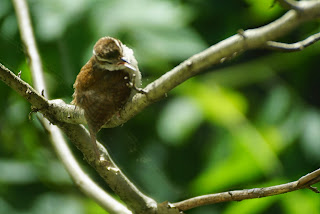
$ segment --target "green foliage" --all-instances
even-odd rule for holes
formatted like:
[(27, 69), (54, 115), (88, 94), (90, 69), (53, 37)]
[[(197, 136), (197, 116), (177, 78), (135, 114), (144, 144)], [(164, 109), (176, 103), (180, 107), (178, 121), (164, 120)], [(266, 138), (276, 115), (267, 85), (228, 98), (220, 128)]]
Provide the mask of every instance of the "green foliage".
[[(248, 51), (232, 61), (213, 68), (187, 81), (170, 92), (167, 97), (149, 107), (122, 127), (103, 130), (99, 133), (99, 138), (109, 150), (112, 156), (131, 180), (146, 193), (160, 202), (168, 200), (172, 202), (198, 195), (223, 191), (268, 186), (292, 181), (319, 167), (320, 160), (319, 63), (320, 45), (316, 44), (300, 52), (292, 53), (278, 53), (264, 50)], [(30, 0), (29, 4), (39, 48), (43, 61), (50, 99), (62, 98), (69, 103), (73, 92), (72, 85), (78, 72), (92, 54), (92, 47), (98, 38), (108, 35), (119, 38), (134, 50), (143, 74), (143, 86), (160, 76), (188, 57), (236, 33), (238, 29), (254, 28), (266, 24), (285, 13), (277, 4), (272, 7), (272, 0), (219, 1), (119, 0), (70, 0), (66, 1)], [(56, 157), (48, 139), (35, 114), (29, 119), (30, 105), (7, 86), (0, 82), (0, 213), (19, 214), (58, 213), (105, 213), (99, 206), (79, 192)], [(188, 211), (187, 213), (253, 213), (289, 213), (320, 213), (318, 196), (307, 189), (279, 196), (214, 205)], [(22, 70), (21, 78), (32, 84), (31, 76), (25, 59), (23, 46), (20, 41), (14, 12), (10, 0), (0, 0), (0, 61), (17, 73)], [(313, 22), (300, 28), (279, 41), (298, 41), (320, 30), (319, 22)], [(108, 188), (95, 173), (82, 159), (82, 155), (70, 144), (83, 168), (103, 187)]]
[(279, 4), (275, 4), (275, 2), (271, 0), (261, 0), (257, 1), (253, 0), (245, 0), (249, 6), (248, 10), (249, 14), (248, 17), (254, 17), (255, 24), (260, 24), (267, 21), (270, 21), (278, 16), (281, 9), (280, 5)]
[[(170, 144), (175, 145), (180, 145), (180, 143), (186, 142), (199, 126), (203, 119), (202, 112), (194, 101), (187, 98), (179, 98), (172, 100), (168, 105), (167, 104), (161, 113), (159, 122), (157, 126), (159, 135), (164, 141)], [(176, 118), (173, 121), (172, 118)]]

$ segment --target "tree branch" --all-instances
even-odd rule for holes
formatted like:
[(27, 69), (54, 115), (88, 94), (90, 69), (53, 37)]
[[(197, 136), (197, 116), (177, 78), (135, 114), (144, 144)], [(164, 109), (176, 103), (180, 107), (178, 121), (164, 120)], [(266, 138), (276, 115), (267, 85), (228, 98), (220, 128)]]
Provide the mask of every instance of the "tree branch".
[(266, 48), (273, 50), (277, 50), (281, 51), (288, 52), (300, 51), (309, 46), (320, 40), (320, 33), (318, 33), (311, 36), (310, 36), (304, 40), (295, 43), (289, 44), (279, 42), (271, 41), (266, 42)]
[(40, 92), (47, 96), (47, 92), (43, 75), (42, 64), (38, 51), (38, 49), (34, 37), (33, 30), (29, 14), (29, 11), (25, 0), (12, 0), (13, 5), (15, 9), (20, 32), (22, 41), (24, 44), (26, 49), (26, 53), (28, 58), (28, 62), (31, 70), (31, 73), (35, 89)]
[(59, 157), (76, 185), (83, 192), (89, 197), (98, 203), (102, 207), (111, 214), (131, 214), (132, 212), (128, 210), (125, 206), (120, 203), (96, 184), (81, 168), (73, 156), (62, 135), (61, 131), (55, 126), (50, 126), (51, 133), (49, 135), (54, 147), (56, 152), (61, 155), (58, 156), (63, 156), (63, 161), (61, 157)]
[(269, 187), (248, 189), (244, 190), (240, 190), (225, 192), (214, 194), (205, 195), (192, 198), (179, 202), (171, 204), (181, 210), (185, 211), (200, 206), (231, 201), (239, 201), (247, 199), (251, 199), (277, 195), (294, 191), (305, 188), (308, 188), (315, 192), (320, 193), (314, 188), (310, 186), (320, 181), (320, 169), (306, 175), (302, 177), (297, 181), (279, 185)]

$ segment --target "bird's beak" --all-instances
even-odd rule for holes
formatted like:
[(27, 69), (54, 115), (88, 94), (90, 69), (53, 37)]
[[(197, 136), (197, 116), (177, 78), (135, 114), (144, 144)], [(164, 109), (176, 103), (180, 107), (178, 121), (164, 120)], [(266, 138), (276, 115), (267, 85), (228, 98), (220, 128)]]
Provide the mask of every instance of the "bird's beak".
[(120, 64), (122, 64), (126, 67), (134, 71), (138, 70), (137, 69), (131, 65), (132, 64), (125, 59), (126, 58), (121, 58), (122, 63)]

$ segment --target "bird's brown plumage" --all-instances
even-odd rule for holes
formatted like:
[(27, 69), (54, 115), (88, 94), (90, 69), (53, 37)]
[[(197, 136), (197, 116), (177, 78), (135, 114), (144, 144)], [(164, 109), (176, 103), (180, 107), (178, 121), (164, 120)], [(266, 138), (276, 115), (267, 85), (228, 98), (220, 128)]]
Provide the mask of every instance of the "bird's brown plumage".
[(103, 125), (117, 112), (122, 108), (129, 98), (131, 93), (131, 89), (127, 85), (129, 81), (128, 73), (123, 70), (107, 71), (103, 70), (95, 65), (95, 60), (91, 58), (91, 59), (81, 70), (77, 77), (74, 87), (75, 88), (74, 99), (72, 103), (84, 109), (85, 115), (89, 128), (94, 132), (98, 132)]
[(119, 61), (122, 56), (122, 47), (120, 46), (121, 42), (109, 37), (104, 37), (97, 42), (94, 49), (94, 55), (82, 68), (76, 79), (74, 86), (75, 91), (74, 91), (72, 104), (78, 106), (84, 110), (84, 115), (87, 121), (92, 143), (94, 147), (94, 150), (98, 156), (99, 152), (96, 143), (96, 135), (103, 125), (110, 120), (112, 116), (116, 114), (123, 107), (130, 97), (133, 89), (128, 86), (132, 78), (129, 73), (127, 68), (123, 67), (123, 69), (113, 70), (107, 70), (103, 63), (110, 64), (109, 59), (117, 69), (121, 61)]

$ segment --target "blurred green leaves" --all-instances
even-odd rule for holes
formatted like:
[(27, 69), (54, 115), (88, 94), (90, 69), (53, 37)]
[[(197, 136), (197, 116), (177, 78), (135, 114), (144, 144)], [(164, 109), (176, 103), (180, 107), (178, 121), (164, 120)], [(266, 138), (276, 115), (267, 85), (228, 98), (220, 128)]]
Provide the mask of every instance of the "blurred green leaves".
[(249, 6), (249, 16), (254, 17), (253, 21), (255, 21), (257, 25), (259, 23), (265, 23), (263, 22), (269, 21), (273, 18), (276, 18), (281, 10), (281, 7), (272, 0), (261, 0), (257, 1), (253, 0), (245, 0)]
[(311, 161), (320, 161), (320, 145), (319, 141), (320, 137), (320, 131), (319, 133), (320, 127), (320, 112), (316, 110), (310, 110), (303, 115), (301, 121), (302, 133), (301, 140), (305, 154), (308, 154), (307, 157)]
[(91, 17), (92, 21), (92, 28), (96, 30), (96, 34), (99, 35), (109, 31), (111, 35), (120, 32), (124, 30), (137, 31), (141, 29), (151, 29), (164, 30), (181, 28), (186, 26), (192, 15), (192, 9), (172, 1), (140, 0), (134, 1), (120, 0), (118, 1), (110, 1), (106, 4), (105, 1), (96, 1), (97, 3), (92, 11)]
[(174, 62), (182, 60), (206, 48), (206, 46), (197, 33), (193, 29), (188, 26), (189, 22), (193, 19), (193, 10), (189, 7), (173, 1), (141, 0), (136, 1), (118, 0), (106, 2), (104, 1), (98, 1), (94, 8), (91, 9), (90, 20), (92, 31), (95, 35), (109, 35), (118, 37), (125, 34), (128, 39), (129, 45), (133, 47), (140, 65), (149, 67), (149, 73), (162, 67), (169, 70), (168, 62)]
[(177, 99), (172, 100), (163, 110), (160, 116), (160, 119), (158, 125), (158, 132), (160, 137), (166, 142), (173, 145), (178, 145), (186, 141), (196, 130), (199, 126), (202, 121), (202, 113), (197, 105), (197, 103), (190, 99), (181, 97)]
[(35, 168), (31, 165), (23, 162), (9, 161), (4, 160), (0, 160), (0, 169), (2, 173), (0, 175), (0, 182), (4, 183), (2, 182), (13, 184), (22, 184), (26, 183), (35, 182), (37, 179), (36, 172)]
[(319, 201), (317, 197), (312, 197), (314, 196), (313, 192), (300, 191), (295, 194), (285, 195), (288, 197), (283, 197), (282, 204), (281, 204), (283, 208), (284, 212), (292, 214), (307, 213), (319, 213), (320, 206), (318, 202)]
[(249, 200), (244, 203), (234, 203), (227, 208), (223, 214), (231, 214), (235, 213), (244, 214), (259, 213), (268, 212), (268, 208), (275, 202), (277, 198), (275, 197), (271, 197), (267, 198), (262, 198)]
[(30, 3), (31, 13), (34, 18), (34, 27), (39, 39), (46, 41), (53, 41), (63, 37), (69, 26), (78, 21), (90, 5), (90, 1), (86, 0), (71, 0), (67, 1), (59, 0), (55, 1), (45, 0), (41, 1), (33, 0)]
[[(224, 183), (233, 184), (237, 184), (245, 181), (240, 178), (251, 180), (259, 171), (263, 174), (267, 175), (281, 168), (281, 164), (275, 152), (268, 141), (270, 139), (265, 139), (257, 128), (252, 125), (245, 115), (245, 111), (247, 104), (246, 100), (239, 94), (234, 91), (225, 89), (217, 85), (206, 85), (193, 81), (189, 81), (179, 88), (181, 92), (189, 89), (187, 94), (191, 96), (201, 108), (206, 119), (214, 125), (226, 130), (230, 133), (233, 151), (229, 155), (216, 162), (217, 160), (213, 162), (209, 161), (207, 168), (193, 183), (193, 188), (199, 190), (205, 187), (206, 191), (212, 192), (217, 188), (223, 187)], [(228, 145), (224, 141), (224, 150), (228, 150)], [(226, 141), (224, 137), (220, 140)], [(204, 193), (200, 191), (196, 194)], [(229, 182), (225, 181), (230, 178)], [(220, 138), (215, 139), (219, 141)], [(213, 156), (216, 154), (210, 154)]]
[(38, 197), (32, 205), (30, 209), (20, 210), (12, 208), (9, 204), (7, 204), (5, 200), (3, 200), (0, 196), (0, 212), (2, 213), (15, 214), (40, 214), (44, 213), (51, 214), (61, 213), (76, 214), (80, 214), (84, 213), (82, 204), (80, 200), (74, 197), (63, 196), (58, 194), (46, 193), (48, 194), (43, 194)]

